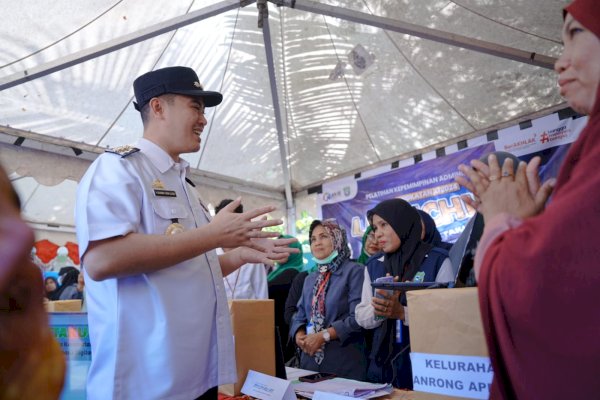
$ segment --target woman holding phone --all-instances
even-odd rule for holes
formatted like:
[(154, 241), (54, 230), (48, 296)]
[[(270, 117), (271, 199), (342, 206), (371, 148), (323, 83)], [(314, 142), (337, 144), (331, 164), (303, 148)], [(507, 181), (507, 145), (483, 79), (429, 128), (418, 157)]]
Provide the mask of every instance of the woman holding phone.
[(399, 291), (391, 292), (379, 289), (373, 290), (370, 283), (386, 276), (401, 282), (411, 281), (418, 282), (447, 282), (453, 280), (452, 269), (447, 250), (432, 245), (422, 241), (422, 228), (421, 219), (417, 210), (403, 199), (391, 199), (381, 202), (366, 214), (384, 254), (383, 260), (371, 259), (364, 270), (364, 279), (361, 302), (356, 309), (356, 320), (363, 328), (374, 329), (368, 371), (368, 380), (373, 382), (390, 383), (399, 388), (412, 388), (412, 378), (409, 354), (410, 346), (408, 333), (406, 301)]

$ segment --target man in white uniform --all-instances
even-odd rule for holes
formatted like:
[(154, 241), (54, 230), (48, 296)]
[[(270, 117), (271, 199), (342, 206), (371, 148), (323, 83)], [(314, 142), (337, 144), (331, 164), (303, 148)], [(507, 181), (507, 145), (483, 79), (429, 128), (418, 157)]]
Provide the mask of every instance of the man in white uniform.
[[(217, 385), (236, 381), (232, 333), (222, 277), (249, 261), (269, 264), (286, 255), (287, 243), (266, 238), (278, 235), (260, 231), (263, 227), (281, 224), (280, 220), (250, 220), (275, 209), (267, 207), (240, 214), (231, 212), (241, 202), (237, 199), (211, 221), (186, 175), (188, 163), (179, 157), (181, 153), (196, 152), (200, 147), (200, 135), (207, 123), (203, 108), (218, 105), (222, 100), (221, 93), (204, 91), (195, 72), (187, 67), (170, 67), (146, 73), (134, 80), (135, 108), (141, 113), (144, 126), (143, 137), (134, 148), (129, 146), (99, 156), (87, 171), (78, 188), (76, 212), (77, 234), (87, 290), (86, 296), (92, 353), (92, 359), (87, 386), (87, 399), (217, 399)], [(219, 257), (213, 250), (218, 247), (237, 248)]]

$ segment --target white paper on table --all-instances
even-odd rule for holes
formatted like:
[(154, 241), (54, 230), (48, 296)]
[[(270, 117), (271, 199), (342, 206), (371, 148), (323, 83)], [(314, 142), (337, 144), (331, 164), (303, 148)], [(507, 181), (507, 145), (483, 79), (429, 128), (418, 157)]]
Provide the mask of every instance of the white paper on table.
[(370, 398), (391, 393), (393, 389), (391, 385), (385, 384), (370, 383), (341, 378), (334, 378), (332, 379), (314, 383), (302, 382), (292, 384), (293, 389), (298, 393), (302, 392), (303, 396), (306, 393), (312, 394), (316, 391), (326, 392), (356, 398)]
[(315, 391), (312, 397), (313, 400), (353, 400), (356, 398), (342, 395), (340, 395), (332, 393), (328, 393), (320, 391)]
[(289, 381), (263, 374), (253, 370), (249, 370), (246, 380), (241, 390), (242, 393), (263, 400), (297, 400), (294, 391), (291, 386), (291, 382)]
[[(368, 399), (377, 398), (389, 395), (393, 392), (393, 389), (389, 389), (387, 390), (379, 390), (367, 395), (365, 395), (361, 397), (353, 398), (355, 397), (349, 397), (347, 398), (356, 399)], [(303, 397), (310, 399), (312, 399), (314, 394), (317, 392), (305, 392), (297, 391), (296, 394)], [(330, 395), (334, 395), (336, 394), (328, 393), (326, 394)]]

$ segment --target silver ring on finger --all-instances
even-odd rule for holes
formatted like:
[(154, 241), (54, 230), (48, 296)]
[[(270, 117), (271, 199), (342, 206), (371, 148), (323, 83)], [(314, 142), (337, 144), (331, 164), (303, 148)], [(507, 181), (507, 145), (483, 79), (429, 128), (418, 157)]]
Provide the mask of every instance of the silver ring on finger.
[(513, 175), (513, 174), (507, 171), (503, 171), (502, 176), (502, 178), (511, 177), (512, 179)]
[(489, 176), (489, 178), (488, 178), (490, 182), (500, 179), (499, 178), (498, 176)]

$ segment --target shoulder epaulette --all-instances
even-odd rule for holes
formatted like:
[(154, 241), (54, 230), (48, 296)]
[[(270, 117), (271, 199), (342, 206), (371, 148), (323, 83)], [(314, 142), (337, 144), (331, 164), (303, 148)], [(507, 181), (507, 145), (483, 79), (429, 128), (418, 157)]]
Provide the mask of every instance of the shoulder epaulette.
[(132, 146), (130, 145), (122, 145), (124, 146), (120, 146), (113, 148), (109, 148), (105, 150), (107, 152), (119, 155), (123, 158), (124, 158), (130, 155), (139, 151), (140, 151), (140, 149)]

